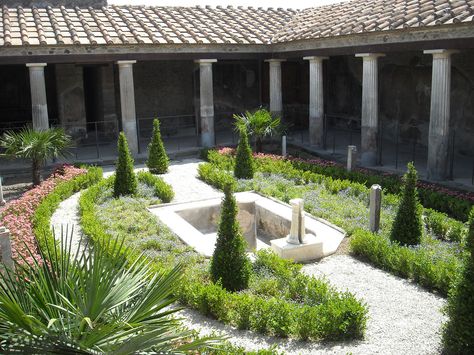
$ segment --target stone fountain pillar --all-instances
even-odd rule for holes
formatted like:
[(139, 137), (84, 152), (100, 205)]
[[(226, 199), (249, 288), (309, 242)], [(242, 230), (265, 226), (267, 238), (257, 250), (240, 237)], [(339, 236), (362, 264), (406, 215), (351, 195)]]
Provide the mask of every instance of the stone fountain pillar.
[(290, 199), (291, 211), (291, 224), (290, 231), (287, 237), (278, 239), (271, 240), (271, 248), (281, 257), (285, 259), (291, 259), (297, 262), (302, 262), (317, 259), (319, 255), (322, 255), (323, 249), (322, 239), (312, 234), (306, 234), (305, 222), (304, 201), (303, 199)]

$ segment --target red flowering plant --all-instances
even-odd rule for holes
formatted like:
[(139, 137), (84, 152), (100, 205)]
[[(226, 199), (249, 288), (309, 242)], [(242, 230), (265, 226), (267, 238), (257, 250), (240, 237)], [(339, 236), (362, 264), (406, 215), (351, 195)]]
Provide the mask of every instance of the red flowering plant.
[(41, 257), (37, 251), (37, 243), (33, 229), (33, 219), (36, 208), (40, 205), (44, 198), (54, 190), (56, 186), (62, 182), (69, 181), (82, 174), (86, 173), (87, 169), (78, 168), (68, 165), (63, 165), (54, 171), (51, 176), (40, 184), (24, 193), (19, 199), (8, 202), (4, 207), (0, 214), (0, 224), (9, 229), (11, 234), (11, 239), (12, 255), (15, 260), (20, 263), (24, 261), (33, 266), (33, 258), (37, 261), (41, 261)]

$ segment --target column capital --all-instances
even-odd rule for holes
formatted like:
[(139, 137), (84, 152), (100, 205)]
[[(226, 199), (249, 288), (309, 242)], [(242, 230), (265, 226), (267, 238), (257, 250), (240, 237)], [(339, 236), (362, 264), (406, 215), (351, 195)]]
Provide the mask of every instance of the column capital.
[(302, 58), (304, 59), (302, 60), (314, 61), (318, 62), (329, 59), (329, 57), (323, 56), (307, 56)]
[(131, 66), (137, 62), (136, 60), (120, 60), (116, 62), (117, 65), (125, 67), (126, 66)]
[(453, 54), (455, 54), (459, 52), (458, 50), (450, 49), (434, 49), (430, 50), (424, 50), (423, 53), (425, 54), (429, 54), (433, 55), (433, 58), (447, 58), (451, 56)]
[(47, 66), (47, 63), (26, 63), (26, 67), (31, 68), (43, 68)]
[(376, 59), (380, 57), (384, 57), (386, 55), (382, 53), (358, 53), (354, 55), (356, 56), (354, 57), (359, 57), (364, 59)]
[(194, 61), (195, 63), (202, 64), (211, 64), (217, 62), (217, 59), (198, 59)]
[(287, 60), (285, 59), (278, 59), (274, 58), (272, 59), (265, 59), (264, 62), (273, 63), (279, 63), (284, 62)]

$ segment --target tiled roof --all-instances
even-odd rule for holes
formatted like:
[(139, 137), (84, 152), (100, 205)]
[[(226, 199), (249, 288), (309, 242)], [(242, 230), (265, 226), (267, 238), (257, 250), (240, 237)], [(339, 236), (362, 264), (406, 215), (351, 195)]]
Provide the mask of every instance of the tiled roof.
[(271, 42), (283, 42), (296, 40), (313, 39), (379, 31), (395, 30), (461, 23), (474, 23), (474, 0), (354, 0), (352, 1), (311, 8), (301, 11), (295, 15), (285, 27), (276, 32)]
[(474, 0), (354, 0), (346, 2), (298, 11), (293, 10), (234, 7), (156, 7), (134, 6), (111, 6), (99, 8), (77, 8), (54, 7), (41, 8), (11, 7), (4, 6), (0, 8), (0, 46), (71, 45), (174, 44), (227, 44), (262, 44), (331, 37), (343, 35), (461, 23), (473, 23), (474, 9)]
[(186, 43), (190, 44), (203, 43), (257, 44), (268, 43), (273, 34), (288, 21), (297, 12), (293, 10), (232, 7), (156, 7), (134, 6), (110, 6), (97, 9), (91, 8), (67, 8), (63, 7), (31, 8), (18, 7), (10, 8), (3, 6), (0, 10), (0, 46), (39, 45), (67, 45), (76, 44), (80, 45), (127, 44), (177, 44)]

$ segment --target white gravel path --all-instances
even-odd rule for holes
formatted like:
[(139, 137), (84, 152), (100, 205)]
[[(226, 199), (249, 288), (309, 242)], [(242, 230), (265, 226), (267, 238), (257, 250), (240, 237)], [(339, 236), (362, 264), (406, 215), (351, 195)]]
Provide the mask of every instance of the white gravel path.
[[(311, 343), (258, 335), (252, 332), (238, 330), (206, 317), (196, 311), (187, 309), (180, 312), (186, 326), (198, 330), (202, 334), (218, 333), (227, 336), (232, 343), (244, 347), (248, 350), (255, 350), (277, 345), (278, 349), (288, 354), (405, 354), (438, 354), (440, 345), (440, 328), (445, 319), (440, 310), (445, 304), (445, 299), (424, 290), (414, 284), (373, 267), (346, 255), (336, 255), (324, 259), (320, 262), (305, 265), (302, 270), (309, 275), (322, 276), (338, 289), (350, 291), (367, 304), (369, 309), (366, 337), (363, 341), (340, 343)], [(174, 187), (175, 195), (174, 202), (182, 202), (221, 196), (223, 195), (197, 178), (197, 167), (200, 161), (196, 159), (188, 159), (171, 164), (169, 173), (163, 178)], [(58, 209), (53, 215), (52, 224), (56, 226), (67, 223), (75, 225), (75, 235), (80, 236), (81, 231), (79, 226), (78, 205), (79, 192), (61, 203)], [(108, 176), (113, 170), (113, 166), (105, 169)]]

